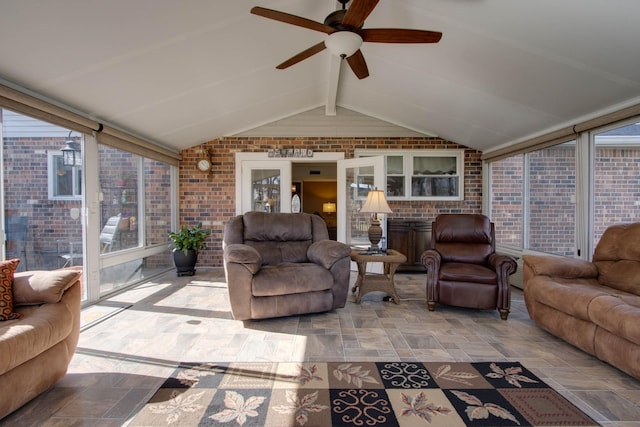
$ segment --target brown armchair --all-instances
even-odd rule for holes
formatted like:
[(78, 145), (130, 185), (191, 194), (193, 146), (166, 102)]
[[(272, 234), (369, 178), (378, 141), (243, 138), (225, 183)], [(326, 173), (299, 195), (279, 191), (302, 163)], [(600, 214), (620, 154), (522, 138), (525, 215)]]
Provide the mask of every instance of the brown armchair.
[(236, 320), (258, 319), (321, 312), (344, 307), (348, 294), (350, 275), (350, 249), (348, 245), (329, 239), (326, 223), (320, 216), (303, 213), (275, 213), (249, 212), (234, 217), (226, 224), (223, 243), (224, 253), (224, 264), (232, 313)]
[(432, 226), (432, 249), (423, 252), (421, 260), (427, 271), (427, 302), (429, 311), (433, 311), (437, 303), (461, 307), (481, 309), (498, 309), (502, 319), (506, 320), (510, 310), (510, 289), (509, 276), (516, 271), (517, 266), (514, 257), (495, 254), (495, 238), (494, 225), (486, 216), (478, 214), (442, 214), (437, 216)]

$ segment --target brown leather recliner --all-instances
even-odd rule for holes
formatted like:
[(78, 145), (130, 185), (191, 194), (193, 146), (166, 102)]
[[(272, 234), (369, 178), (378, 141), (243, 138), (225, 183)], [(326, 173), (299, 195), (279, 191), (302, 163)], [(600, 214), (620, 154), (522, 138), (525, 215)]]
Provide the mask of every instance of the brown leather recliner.
[(442, 214), (437, 216), (432, 226), (432, 249), (423, 252), (421, 260), (427, 271), (427, 302), (429, 311), (433, 311), (437, 303), (461, 307), (481, 309), (498, 309), (502, 319), (506, 320), (510, 310), (510, 289), (509, 276), (516, 271), (517, 265), (513, 256), (495, 254), (495, 238), (494, 225), (486, 216), (478, 214)]
[(249, 212), (232, 218), (226, 224), (223, 243), (224, 253), (224, 264), (232, 313), (236, 320), (258, 319), (321, 312), (344, 307), (348, 295), (350, 275), (350, 249), (348, 245), (329, 239), (326, 223), (320, 216), (303, 213), (277, 213)]

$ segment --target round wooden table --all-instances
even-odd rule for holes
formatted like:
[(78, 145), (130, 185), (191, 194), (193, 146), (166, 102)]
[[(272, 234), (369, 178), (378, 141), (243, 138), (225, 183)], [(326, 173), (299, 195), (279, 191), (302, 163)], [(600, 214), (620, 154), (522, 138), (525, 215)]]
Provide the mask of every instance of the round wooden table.
[[(351, 259), (357, 264), (358, 272), (358, 277), (352, 289), (352, 293), (358, 291), (356, 299), (356, 303), (360, 303), (363, 295), (369, 292), (378, 291), (385, 292), (391, 296), (391, 300), (398, 305), (399, 299), (395, 289), (394, 275), (398, 266), (406, 261), (406, 256), (398, 251), (389, 248), (386, 253), (381, 253), (369, 254), (366, 250), (354, 248), (351, 251)], [(367, 263), (378, 262), (383, 263), (383, 274), (366, 273), (366, 269)]]

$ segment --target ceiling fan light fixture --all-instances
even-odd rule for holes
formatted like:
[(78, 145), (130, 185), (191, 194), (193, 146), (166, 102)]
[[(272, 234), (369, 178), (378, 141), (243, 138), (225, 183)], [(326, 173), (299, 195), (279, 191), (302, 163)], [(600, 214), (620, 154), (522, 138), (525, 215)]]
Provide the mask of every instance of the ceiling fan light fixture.
[(363, 42), (363, 40), (359, 34), (349, 31), (337, 31), (327, 36), (325, 40), (325, 47), (333, 54), (342, 57), (349, 57), (359, 50)]

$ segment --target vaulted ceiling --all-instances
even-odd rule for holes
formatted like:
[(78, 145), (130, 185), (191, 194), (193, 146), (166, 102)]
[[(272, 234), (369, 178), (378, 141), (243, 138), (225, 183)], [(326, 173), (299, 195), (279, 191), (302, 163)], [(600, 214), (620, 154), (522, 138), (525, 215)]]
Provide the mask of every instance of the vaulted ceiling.
[(253, 5), (270, 8), (322, 22), (327, 15), (341, 6), (334, 0), (3, 0), (0, 4), (0, 82), (28, 90), (146, 138), (181, 150), (219, 137), (237, 134), (296, 114), (332, 104), (429, 135), (435, 135), (486, 151), (602, 113), (640, 102), (640, 0), (381, 0), (366, 20), (364, 28), (394, 27), (442, 31), (442, 40), (436, 44), (391, 44), (365, 43), (362, 48), (371, 76), (359, 81), (345, 64), (325, 50), (283, 71), (275, 68), (281, 62), (324, 39), (325, 34), (249, 14)]

